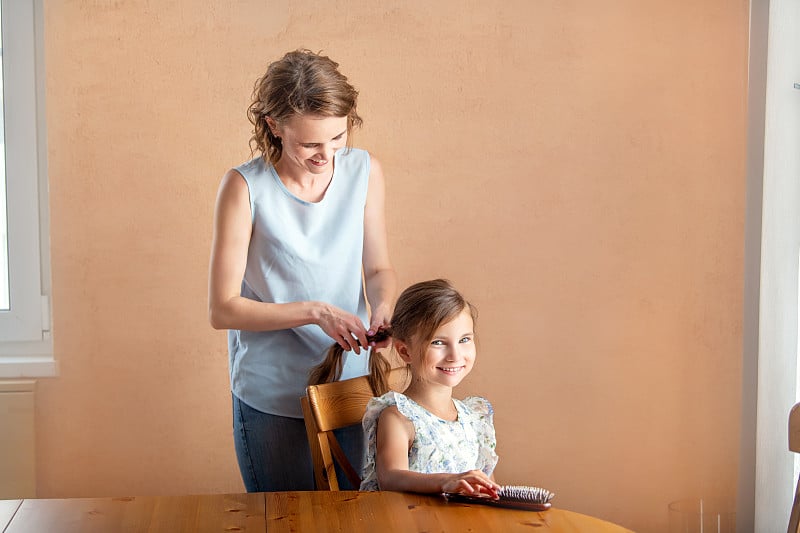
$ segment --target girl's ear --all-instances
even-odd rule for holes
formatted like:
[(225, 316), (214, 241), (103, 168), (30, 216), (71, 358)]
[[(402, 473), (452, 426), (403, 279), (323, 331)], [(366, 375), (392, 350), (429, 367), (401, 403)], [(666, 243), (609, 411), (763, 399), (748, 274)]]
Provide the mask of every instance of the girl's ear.
[(411, 356), (409, 352), (409, 348), (406, 343), (397, 339), (393, 339), (393, 344), (396, 351), (399, 356), (405, 363), (410, 364), (411, 362)]

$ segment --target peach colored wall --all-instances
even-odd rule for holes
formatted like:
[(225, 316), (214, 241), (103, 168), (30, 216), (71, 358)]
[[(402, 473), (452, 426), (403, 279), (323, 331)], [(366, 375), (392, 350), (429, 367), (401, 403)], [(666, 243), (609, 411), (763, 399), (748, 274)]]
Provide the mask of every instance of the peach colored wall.
[(695, 493), (735, 496), (739, 436), (748, 2), (723, 0), (621, 1), (408, 1), (389, 8), (383, 2), (257, 1), (46, 1), (45, 18), (54, 334), (60, 377), (38, 383), (38, 490), (41, 497), (221, 492), (242, 490), (232, 448), (225, 336), (206, 323), (206, 283), (213, 203), (222, 172), (249, 157), (249, 128), (244, 113), (252, 83), (268, 63), (290, 48), (305, 47), (328, 52), (361, 91), (360, 110), (366, 121), (354, 144), (371, 149), (383, 162), (388, 177), (390, 244), (402, 284), (440, 275), (452, 279), (480, 308), (481, 353), (477, 367), (459, 393), (479, 392), (494, 401), (501, 459), (496, 475), (501, 482), (539, 484), (556, 491), (558, 506), (606, 518), (640, 531), (666, 531), (668, 501)]

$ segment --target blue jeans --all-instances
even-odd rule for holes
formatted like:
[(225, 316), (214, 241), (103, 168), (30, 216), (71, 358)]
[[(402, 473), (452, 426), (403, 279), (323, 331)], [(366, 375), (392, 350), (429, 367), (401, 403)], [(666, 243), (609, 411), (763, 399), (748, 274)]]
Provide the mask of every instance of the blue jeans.
[[(315, 486), (312, 461), (303, 419), (299, 419), (268, 414), (255, 409), (233, 395), (233, 428), (235, 448), (240, 471), (246, 490), (252, 492), (315, 490)], [(362, 427), (358, 424), (334, 432), (346, 455), (357, 472), (361, 472), (364, 463), (365, 445)], [(339, 470), (337, 464), (337, 478), (341, 490), (357, 490)]]

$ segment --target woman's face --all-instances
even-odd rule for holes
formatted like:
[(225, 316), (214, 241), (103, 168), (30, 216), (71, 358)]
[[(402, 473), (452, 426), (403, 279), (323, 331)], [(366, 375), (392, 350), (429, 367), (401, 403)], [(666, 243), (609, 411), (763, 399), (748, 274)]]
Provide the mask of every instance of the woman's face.
[(283, 150), (281, 157), (276, 166), (279, 172), (283, 172), (293, 175), (300, 175), (308, 173), (316, 175), (324, 175), (332, 172), (334, 152), (346, 146), (347, 138), (347, 117), (325, 117), (313, 115), (293, 115), (279, 124), (267, 118), (268, 123), (273, 133), (281, 138)]

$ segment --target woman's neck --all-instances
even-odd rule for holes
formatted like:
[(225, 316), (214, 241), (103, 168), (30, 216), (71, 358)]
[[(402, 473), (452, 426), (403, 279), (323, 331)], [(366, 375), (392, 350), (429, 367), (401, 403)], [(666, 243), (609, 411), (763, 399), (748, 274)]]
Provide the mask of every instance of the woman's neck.
[(453, 402), (452, 391), (452, 387), (436, 386), (432, 386), (412, 379), (412, 382), (403, 394), (426, 409), (431, 413), (445, 420), (456, 421), (458, 416), (457, 410)]
[(325, 194), (332, 180), (333, 174), (333, 166), (331, 165), (330, 171), (323, 174), (315, 174), (308, 172), (299, 172), (289, 167), (282, 166), (280, 160), (275, 166), (275, 170), (279, 178), (286, 188), (288, 190), (297, 197), (309, 202), (315, 203), (321, 201)]

